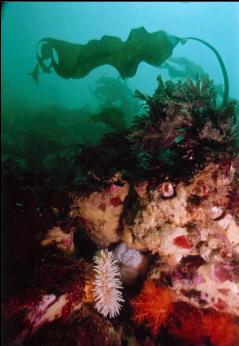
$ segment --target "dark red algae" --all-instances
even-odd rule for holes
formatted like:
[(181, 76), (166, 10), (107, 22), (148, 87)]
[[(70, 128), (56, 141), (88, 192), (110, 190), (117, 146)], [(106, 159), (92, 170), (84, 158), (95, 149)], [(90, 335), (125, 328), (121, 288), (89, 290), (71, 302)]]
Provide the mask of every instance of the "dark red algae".
[(80, 346), (78, 345), (87, 346), (94, 346), (98, 345), (107, 346), (121, 346), (121, 342), (120, 339), (121, 333), (116, 331), (113, 326), (112, 323), (85, 306), (80, 310), (70, 315), (68, 319), (60, 319), (46, 326), (40, 330), (30, 339), (26, 342), (25, 346), (33, 346), (37, 345), (52, 346)]
[(18, 342), (25, 343), (37, 330), (40, 327), (48, 322), (45, 317), (46, 310), (51, 304), (56, 302), (61, 296), (66, 295), (66, 302), (60, 312), (60, 316), (61, 320), (66, 320), (73, 311), (74, 307), (81, 303), (84, 295), (84, 290), (86, 277), (89, 267), (84, 261), (60, 256), (51, 256), (43, 258), (41, 262), (36, 265), (32, 279), (26, 285), (27, 289), (23, 291), (6, 301), (3, 306), (4, 328), (3, 327), (5, 341), (8, 346), (18, 345)]

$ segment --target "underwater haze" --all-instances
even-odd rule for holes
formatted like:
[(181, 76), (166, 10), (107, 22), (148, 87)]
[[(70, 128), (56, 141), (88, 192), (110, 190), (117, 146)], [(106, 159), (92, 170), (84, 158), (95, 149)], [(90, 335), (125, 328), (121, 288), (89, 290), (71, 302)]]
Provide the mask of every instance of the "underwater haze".
[[(150, 34), (162, 30), (172, 37), (195, 37), (206, 41), (218, 51), (225, 65), (229, 80), (229, 97), (239, 99), (238, 87), (239, 73), (238, 65), (239, 57), (238, 33), (239, 29), (239, 4), (227, 2), (198, 3), (190, 2), (175, 2), (171, 3), (161, 2), (52, 2), (4, 2), (2, 12), (2, 89), (3, 159), (15, 159), (23, 168), (37, 169), (48, 166), (53, 153), (58, 153), (64, 148), (88, 142), (97, 143), (104, 134), (113, 131), (121, 130), (131, 124), (135, 116), (144, 113), (142, 102), (134, 97), (135, 89), (147, 95), (152, 95), (157, 85), (157, 78), (160, 74), (164, 80), (172, 79), (174, 81), (207, 76), (214, 81), (219, 103), (223, 100), (223, 74), (219, 63), (214, 53), (200, 42), (190, 40), (185, 44), (177, 44), (171, 47), (171, 53), (164, 57), (161, 64), (146, 63), (143, 58), (139, 59), (137, 70), (123, 78), (120, 70), (109, 64), (97, 63), (97, 56), (93, 51), (92, 58), (96, 65), (79, 78), (73, 75), (66, 78), (52, 69), (50, 73), (44, 73), (41, 67), (47, 68), (43, 61), (37, 65), (36, 53), (39, 53), (39, 41), (46, 38), (78, 44), (85, 45), (91, 40), (100, 40), (105, 34), (126, 41), (132, 29), (143, 28)], [(129, 59), (127, 51), (121, 61)]]
[[(33, 107), (56, 103), (72, 109), (87, 105), (95, 107), (96, 101), (89, 89), (104, 72), (113, 77), (118, 76), (117, 70), (110, 66), (103, 66), (94, 70), (83, 79), (73, 80), (65, 80), (60, 78), (56, 74), (40, 76), (40, 82), (38, 88), (28, 74), (33, 69), (35, 62), (35, 50), (38, 41), (43, 38), (50, 37), (75, 43), (86, 43), (92, 39), (99, 39), (104, 35), (117, 36), (126, 41), (131, 29), (143, 26), (149, 32), (163, 30), (170, 34), (181, 37), (194, 36), (205, 40), (211, 44), (218, 50), (224, 61), (228, 72), (230, 84), (230, 97), (239, 98), (238, 84), (239, 76), (238, 62), (239, 58), (239, 4), (231, 2), (174, 2), (170, 3), (162, 2), (155, 3), (151, 2), (34, 2), (5, 2), (2, 17), (2, 72), (3, 94), (5, 102), (11, 99)], [(222, 76), (219, 65), (213, 53), (201, 44), (191, 41), (184, 46), (178, 45), (173, 52), (173, 56), (184, 56), (202, 67), (216, 83), (222, 83)], [(155, 90), (157, 74), (162, 74), (167, 77), (165, 71), (142, 62), (135, 76), (127, 81), (129, 87), (150, 94)]]
[[(239, 98), (238, 82), (239, 78), (238, 62), (239, 58), (238, 34), (239, 30), (239, 4), (227, 2), (198, 3), (190, 2), (75, 2), (4, 2), (2, 10), (2, 131), (2, 145), (3, 161), (14, 162), (22, 169), (29, 169), (34, 172), (56, 166), (56, 160), (73, 157), (82, 143), (98, 143), (104, 134), (114, 131), (122, 130), (130, 126), (135, 116), (144, 114), (142, 101), (134, 97), (135, 90), (152, 96), (157, 85), (157, 78), (160, 74), (164, 80), (185, 80), (189, 77), (193, 79), (208, 77), (214, 81), (218, 102), (222, 103), (224, 90), (222, 70), (215, 54), (203, 44), (189, 39), (186, 44), (174, 44), (170, 47), (171, 51), (164, 56), (160, 64), (146, 63), (143, 58), (139, 58), (137, 71), (120, 78), (127, 71), (117, 69), (112, 65), (97, 62), (97, 54), (89, 52), (94, 66), (80, 78), (73, 75), (66, 78), (52, 69), (49, 73), (44, 73), (42, 67), (48, 70), (43, 59), (37, 63), (36, 54), (39, 53), (39, 41), (46, 38), (55, 39), (55, 43), (62, 41), (72, 44), (86, 45), (91, 40), (100, 40), (105, 34), (126, 41), (132, 29), (143, 28), (149, 33), (164, 31), (168, 34), (168, 45), (173, 37), (195, 37), (206, 41), (218, 51), (225, 65), (229, 80), (229, 98)], [(127, 52), (122, 57), (122, 63), (130, 58)], [(143, 54), (154, 54), (153, 50), (148, 53), (146, 48)], [(88, 65), (83, 57), (83, 67)], [(81, 60), (77, 66), (81, 69)]]

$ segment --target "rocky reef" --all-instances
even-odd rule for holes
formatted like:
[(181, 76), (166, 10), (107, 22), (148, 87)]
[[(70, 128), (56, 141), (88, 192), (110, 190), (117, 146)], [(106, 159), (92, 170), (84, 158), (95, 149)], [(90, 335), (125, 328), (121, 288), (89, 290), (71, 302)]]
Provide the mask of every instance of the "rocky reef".
[[(80, 173), (76, 190), (76, 182), (59, 191), (52, 191), (50, 184), (45, 184), (43, 175), (18, 175), (18, 181), (9, 170), (5, 170), (4, 179), (14, 187), (8, 194), (7, 215), (15, 215), (8, 228), (16, 230), (22, 235), (22, 242), (12, 242), (17, 233), (8, 235), (5, 257), (9, 263), (8, 284), (11, 288), (4, 296), (3, 314), (6, 345), (97, 345), (193, 345), (238, 346), (239, 290), (239, 165), (236, 139), (238, 135), (236, 105), (234, 100), (218, 108), (213, 83), (206, 79), (173, 83), (158, 78), (158, 86), (152, 98), (137, 92), (136, 96), (145, 102), (146, 115), (137, 117), (131, 127), (105, 135), (99, 144), (82, 144), (73, 164)], [(112, 316), (101, 315), (101, 309), (96, 309), (95, 289), (100, 287), (104, 300), (108, 294), (114, 301), (114, 291), (110, 292), (110, 274), (117, 278), (117, 287), (124, 287), (121, 298), (123, 303)], [(110, 254), (111, 266), (104, 262), (94, 270), (93, 256), (99, 256), (99, 250)]]

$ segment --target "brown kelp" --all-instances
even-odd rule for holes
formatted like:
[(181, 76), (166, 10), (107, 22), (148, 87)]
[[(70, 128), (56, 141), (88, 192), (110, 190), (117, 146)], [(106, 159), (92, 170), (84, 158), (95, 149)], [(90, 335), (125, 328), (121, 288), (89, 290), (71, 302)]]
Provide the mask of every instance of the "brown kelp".
[[(45, 38), (39, 41), (37, 45), (41, 44), (40, 51), (40, 55), (37, 51), (37, 63), (32, 75), (35, 81), (38, 82), (38, 66), (46, 73), (50, 73), (53, 67), (58, 75), (64, 78), (80, 78), (84, 77), (97, 67), (108, 64), (116, 68), (123, 79), (135, 76), (138, 66), (143, 61), (154, 66), (159, 66), (172, 55), (173, 50), (179, 42), (184, 44), (189, 40), (195, 40), (205, 45), (213, 51), (217, 58), (223, 74), (224, 82), (224, 91), (223, 104), (226, 104), (229, 92), (229, 85), (227, 72), (221, 56), (213, 46), (202, 39), (193, 37), (181, 38), (167, 34), (165, 31), (159, 31), (152, 33), (147, 32), (144, 26), (136, 29), (132, 29), (125, 43), (118, 37), (105, 35), (99, 40), (91, 40), (86, 44), (75, 44), (52, 38)], [(50, 62), (47, 66), (46, 61), (50, 59)]]
[[(136, 29), (132, 29), (126, 41), (125, 42), (117, 37), (104, 35), (100, 40), (91, 40), (86, 44), (75, 44), (51, 38), (45, 38), (40, 41), (41, 47), (41, 55), (37, 54), (37, 63), (45, 73), (49, 73), (53, 67), (57, 74), (64, 78), (81, 78), (85, 76), (95, 68), (106, 64), (114, 66), (119, 72), (122, 78), (133, 77), (136, 73), (139, 63), (143, 61), (155, 66), (158, 66), (166, 60), (171, 55), (174, 48), (181, 40), (180, 38), (170, 35), (163, 31), (159, 31), (152, 33), (148, 33), (144, 27), (141, 27)], [(58, 57), (58, 63), (54, 55), (54, 49)], [(47, 67), (45, 61), (50, 59), (50, 63)]]

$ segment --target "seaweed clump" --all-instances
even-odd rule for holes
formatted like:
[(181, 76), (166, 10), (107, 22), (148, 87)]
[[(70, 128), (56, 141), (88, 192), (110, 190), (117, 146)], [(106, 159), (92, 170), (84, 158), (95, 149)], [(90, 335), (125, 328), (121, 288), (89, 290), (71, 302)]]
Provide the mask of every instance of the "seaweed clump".
[(173, 182), (189, 180), (194, 174), (210, 162), (224, 161), (235, 154), (237, 149), (235, 144), (236, 132), (236, 101), (229, 101), (226, 106), (216, 107), (216, 92), (212, 81), (208, 79), (198, 79), (194, 82), (190, 79), (184, 82), (180, 81), (176, 83), (170, 81), (164, 82), (159, 76), (158, 81), (159, 85), (153, 96), (146, 96), (136, 90), (136, 96), (145, 102), (147, 114), (136, 117), (132, 126), (126, 131), (106, 136), (98, 147), (83, 146), (78, 158), (81, 168), (92, 177), (96, 177), (98, 182), (106, 182), (115, 172), (120, 171), (128, 178), (135, 182), (145, 180), (156, 184), (169, 180)]
[(148, 116), (137, 118), (129, 136), (133, 147), (134, 151), (138, 153), (140, 167), (145, 173), (145, 177), (161, 176), (161, 180), (183, 180), (190, 177), (206, 163), (220, 159), (227, 154), (234, 152), (233, 143), (234, 127), (236, 123), (236, 115), (234, 109), (234, 102), (230, 102), (224, 107), (216, 108), (216, 94), (212, 83), (209, 79), (197, 80), (194, 84), (190, 78), (187, 81), (174, 83), (170, 81), (164, 83), (160, 77), (158, 79), (159, 85), (155, 93), (152, 97), (146, 97), (137, 91), (137, 96), (145, 100), (149, 110)]
[(173, 302), (173, 296), (172, 292), (169, 288), (161, 287), (157, 287), (153, 281), (146, 281), (142, 290), (139, 296), (135, 298), (131, 301), (131, 305), (133, 309), (133, 318), (136, 323), (139, 324), (145, 323), (150, 330), (155, 337), (157, 335), (162, 325), (166, 323), (168, 316), (172, 310)]

